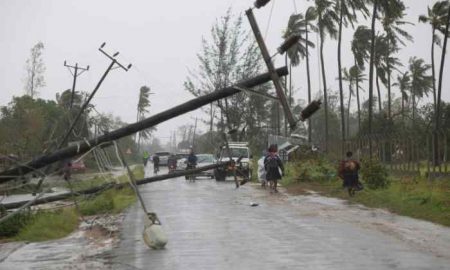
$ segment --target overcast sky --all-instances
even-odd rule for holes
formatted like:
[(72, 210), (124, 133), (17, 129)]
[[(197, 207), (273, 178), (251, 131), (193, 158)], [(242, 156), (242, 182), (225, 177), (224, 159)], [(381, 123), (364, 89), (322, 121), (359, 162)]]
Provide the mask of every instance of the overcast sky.
[[(128, 72), (118, 69), (111, 72), (92, 101), (99, 111), (120, 116), (125, 122), (134, 122), (139, 88), (143, 85), (149, 85), (155, 94), (151, 96), (152, 103), (151, 114), (162, 111), (192, 98), (190, 94), (183, 89), (183, 83), (187, 75), (188, 68), (194, 68), (198, 65), (196, 54), (201, 50), (201, 37), (209, 38), (209, 31), (216, 18), (222, 16), (230, 6), (235, 13), (242, 13), (253, 4), (254, 0), (171, 0), (159, 1), (137, 0), (130, 1), (102, 0), (79, 0), (75, 1), (53, 0), (0, 0), (0, 107), (10, 102), (12, 97), (24, 94), (25, 61), (29, 56), (31, 47), (41, 40), (45, 44), (45, 49), (43, 57), (47, 69), (45, 73), (46, 86), (40, 90), (40, 98), (54, 99), (56, 93), (72, 87), (72, 76), (63, 65), (65, 59), (71, 64), (90, 65), (91, 69), (78, 78), (76, 89), (91, 92), (110, 62), (97, 49), (101, 43), (107, 42), (105, 50), (111, 53), (120, 52), (118, 59), (124, 64), (133, 63), (133, 68)], [(273, 12), (269, 25), (271, 2), (264, 8), (254, 12), (264, 35), (268, 29), (266, 39), (269, 49), (273, 52), (282, 41), (281, 36), (290, 15), (296, 10), (303, 13), (314, 1), (296, 0), (273, 0)], [(431, 33), (429, 25), (417, 24), (418, 15), (425, 14), (427, 5), (431, 5), (436, 1), (426, 0), (405, 0), (408, 10), (407, 20), (417, 25), (404, 28), (412, 34), (415, 40), (400, 52), (400, 58), (405, 65), (411, 56), (418, 56), (430, 62)], [(336, 90), (338, 86), (337, 78), (336, 41), (327, 40), (325, 46), (328, 84), (330, 89)], [(176, 127), (189, 122), (193, 116), (207, 117), (197, 111), (159, 125), (157, 135), (165, 141)], [(293, 71), (296, 99), (306, 98), (305, 66), (301, 65)], [(348, 67), (352, 65), (353, 59), (349, 51), (352, 29), (344, 31), (343, 66)], [(312, 58), (313, 93), (319, 92), (319, 76), (317, 52), (313, 50)], [(443, 99), (450, 100), (450, 80), (447, 75), (444, 82)], [(450, 75), (449, 56), (446, 60), (447, 69), (445, 73)], [(278, 66), (282, 65), (284, 57), (278, 57), (276, 61)], [(440, 50), (437, 50), (436, 63), (440, 62)]]

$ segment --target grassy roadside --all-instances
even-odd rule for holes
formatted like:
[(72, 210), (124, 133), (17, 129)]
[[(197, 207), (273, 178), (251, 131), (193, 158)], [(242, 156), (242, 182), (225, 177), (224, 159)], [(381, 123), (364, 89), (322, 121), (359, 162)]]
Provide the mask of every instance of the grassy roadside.
[[(67, 236), (78, 228), (80, 218), (80, 214), (84, 216), (103, 214), (116, 214), (121, 212), (136, 201), (136, 197), (133, 190), (129, 187), (119, 189), (112, 189), (106, 190), (90, 198), (78, 198), (80, 213), (72, 206), (54, 210), (40, 210), (33, 212), (29, 211), (25, 211), (17, 215), (6, 222), (0, 225), (0, 241), (42, 241), (61, 238)], [(74, 185), (74, 189), (77, 190), (90, 187), (104, 183), (104, 179), (94, 178), (80, 182)], [(138, 166), (133, 169), (134, 176), (139, 179), (144, 178), (144, 170), (142, 166)], [(121, 176), (117, 178), (121, 182), (127, 181), (127, 176)]]
[(429, 182), (422, 177), (408, 177), (398, 178), (390, 176), (390, 184), (387, 188), (371, 190), (367, 187), (362, 191), (357, 193), (355, 197), (349, 197), (346, 191), (342, 187), (342, 181), (336, 177), (333, 173), (336, 169), (330, 164), (323, 161), (304, 161), (301, 163), (292, 163), (287, 166), (287, 174), (281, 184), (286, 187), (288, 192), (296, 195), (301, 194), (305, 194), (307, 190), (312, 190), (320, 193), (321, 195), (341, 198), (370, 207), (377, 208), (383, 208), (397, 214), (429, 221), (448, 226), (450, 226), (450, 183), (449, 179)]

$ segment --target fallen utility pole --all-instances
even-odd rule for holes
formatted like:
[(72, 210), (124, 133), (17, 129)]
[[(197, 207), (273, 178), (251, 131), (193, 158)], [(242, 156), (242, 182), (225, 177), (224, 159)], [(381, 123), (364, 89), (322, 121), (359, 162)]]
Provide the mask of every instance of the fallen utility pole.
[(275, 70), (272, 60), (263, 38), (260, 31), (253, 13), (251, 8), (246, 11), (248, 19), (260, 49), (263, 58), (265, 62), (272, 80), (275, 87), (278, 98), (283, 108), (285, 116), (289, 123), (291, 130), (293, 130), (296, 128), (297, 122), (294, 118), (287, 101), (279, 76)]
[[(64, 159), (71, 158), (86, 152), (90, 149), (102, 143), (109, 142), (131, 135), (144, 129), (149, 128), (176, 117), (204, 106), (213, 102), (233, 95), (240, 92), (234, 86), (230, 86), (203, 96), (196, 98), (155, 115), (138, 122), (126, 126), (96, 138), (78, 144), (63, 148), (51, 153), (38, 157), (31, 161), (21, 165), (0, 172), (0, 184), (11, 181), (16, 178), (16, 176), (28, 173), (34, 170), (42, 168), (55, 162)], [(253, 78), (239, 82), (235, 85), (240, 87), (249, 88), (257, 86), (270, 81), (271, 77), (270, 73), (265, 73)], [(276, 70), (278, 76), (284, 76), (288, 74), (288, 69), (284, 67)]]
[[(220, 163), (204, 166), (193, 169), (182, 171), (140, 179), (135, 181), (136, 185), (142, 185), (150, 183), (156, 182), (187, 175), (194, 174), (201, 172), (225, 166), (228, 166), (229, 162)], [(130, 185), (127, 181), (124, 183), (117, 184), (113, 183), (109, 183), (98, 186), (83, 190), (74, 192), (75, 194), (80, 195), (91, 195), (108, 189), (115, 188), (122, 188)], [(72, 195), (71, 191), (66, 193), (58, 194), (59, 195), (50, 196), (34, 200), (35, 201), (28, 206), (38, 205), (62, 200), (70, 198)], [(30, 202), (30, 200), (22, 201), (4, 204), (0, 204), (0, 208), (8, 210), (18, 208)]]

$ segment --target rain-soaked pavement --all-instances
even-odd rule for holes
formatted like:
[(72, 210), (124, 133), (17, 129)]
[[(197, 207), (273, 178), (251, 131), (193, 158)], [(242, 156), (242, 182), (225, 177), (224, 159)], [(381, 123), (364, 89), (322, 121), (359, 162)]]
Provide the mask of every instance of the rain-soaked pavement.
[[(165, 250), (152, 250), (146, 247), (142, 239), (143, 221), (143, 212), (137, 204), (126, 212), (119, 246), (112, 251), (111, 262), (112, 269), (296, 269), (450, 269), (450, 229), (439, 225), (391, 214), (384, 210), (370, 209), (357, 205), (350, 205), (344, 201), (315, 195), (303, 196), (288, 196), (284, 194), (271, 194), (254, 185), (247, 185), (235, 190), (233, 182), (217, 182), (213, 180), (198, 180), (194, 183), (188, 183), (182, 178), (141, 186), (140, 189), (149, 210), (157, 212), (169, 239)], [(253, 202), (259, 203), (256, 207), (249, 206)]]

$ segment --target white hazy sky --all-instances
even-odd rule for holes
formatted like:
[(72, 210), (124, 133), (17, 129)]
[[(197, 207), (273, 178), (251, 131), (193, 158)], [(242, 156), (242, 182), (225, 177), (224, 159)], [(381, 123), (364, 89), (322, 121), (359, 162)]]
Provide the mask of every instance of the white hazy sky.
[[(53, 100), (56, 93), (72, 87), (72, 76), (63, 65), (64, 60), (82, 65), (90, 65), (91, 69), (78, 78), (76, 89), (91, 92), (110, 62), (97, 49), (102, 42), (107, 42), (105, 49), (112, 53), (120, 51), (119, 59), (124, 64), (132, 63), (133, 67), (128, 73), (119, 69), (111, 72), (92, 101), (99, 111), (120, 116), (125, 122), (134, 122), (139, 88), (143, 85), (149, 85), (155, 94), (151, 96), (152, 101), (151, 114), (159, 112), (190, 99), (192, 96), (183, 89), (183, 83), (187, 75), (188, 68), (194, 68), (198, 65), (196, 54), (201, 50), (201, 36), (208, 38), (210, 29), (216, 18), (222, 16), (229, 6), (236, 13), (243, 12), (253, 4), (253, 0), (167, 0), (163, 1), (141, 0), (124, 1), (112, 0), (79, 0), (75, 1), (59, 0), (0, 0), (0, 106), (8, 104), (13, 96), (18, 96), (24, 93), (25, 62), (29, 55), (31, 47), (39, 41), (45, 44), (44, 61), (47, 68), (45, 75), (47, 85), (40, 90), (40, 97)], [(268, 28), (268, 23), (272, 2), (260, 10), (255, 10), (255, 14), (263, 34), (268, 30), (266, 39), (269, 49), (273, 52), (282, 41), (281, 35), (289, 17), (296, 9), (303, 13), (314, 1), (296, 0), (273, 0), (273, 14)], [(436, 1), (426, 0), (405, 0), (408, 10), (407, 20), (417, 25), (404, 28), (412, 34), (415, 40), (400, 52), (400, 58), (405, 65), (411, 56), (418, 56), (430, 62), (431, 35), (429, 26), (417, 23), (418, 15), (425, 14), (427, 5), (431, 5)], [(325, 51), (329, 89), (337, 90), (337, 42), (326, 40)], [(205, 117), (199, 110), (159, 125), (157, 135), (165, 140), (177, 126), (191, 122), (193, 116)], [(305, 66), (301, 65), (293, 71), (296, 98), (306, 98)], [(353, 58), (349, 52), (352, 29), (344, 31), (343, 46), (343, 67), (352, 66)], [(312, 83), (315, 94), (320, 90), (317, 51), (312, 51)], [(444, 82), (443, 99), (450, 100), (450, 80), (447, 75)], [(279, 67), (284, 62), (282, 57), (278, 57), (276, 61)], [(436, 63), (439, 63), (441, 50), (437, 50)], [(447, 68), (445, 74), (449, 74), (449, 56), (446, 60)]]

